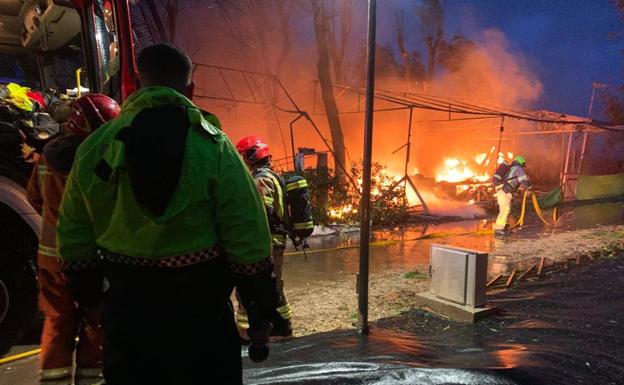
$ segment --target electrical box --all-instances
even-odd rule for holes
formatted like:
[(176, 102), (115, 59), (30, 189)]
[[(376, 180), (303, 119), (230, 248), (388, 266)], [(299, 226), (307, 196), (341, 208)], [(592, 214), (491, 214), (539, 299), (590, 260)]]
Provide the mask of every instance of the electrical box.
[(463, 305), (474, 307), (481, 307), (485, 305), (485, 296), (487, 281), (488, 254), (483, 252), (436, 244), (432, 244), (430, 249), (431, 263), (431, 275), (430, 292), (437, 297)]

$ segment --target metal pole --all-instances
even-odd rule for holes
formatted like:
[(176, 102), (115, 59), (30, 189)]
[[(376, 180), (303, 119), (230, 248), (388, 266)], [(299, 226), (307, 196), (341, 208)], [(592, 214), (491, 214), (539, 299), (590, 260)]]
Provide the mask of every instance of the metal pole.
[(409, 116), (408, 133), (406, 151), (406, 156), (405, 165), (404, 176), (408, 176), (408, 166), (410, 161), (411, 143), (412, 122), (413, 112), (413, 107), (409, 107)]
[(566, 184), (568, 180), (568, 172), (570, 160), (571, 147), (573, 139), (574, 132), (570, 132), (569, 136), (566, 155), (564, 167), (564, 170), (562, 178), (562, 195), (565, 202), (565, 196)]
[(302, 117), (303, 117), (303, 114), (301, 114), (291, 121), (289, 125), (290, 127), (291, 145), (292, 157), (293, 167), (293, 171), (296, 171), (295, 164), (296, 166), (296, 158), (294, 142), (294, 126), (293, 128), (294, 123)]
[[(587, 125), (584, 130), (583, 140), (582, 145), (579, 163), (577, 171), (577, 175), (580, 175), (583, 161), (586, 150), (587, 140), (588, 136)], [(593, 104), (597, 87), (596, 83), (592, 83), (592, 91), (588, 111), (588, 117), (591, 121), (592, 115)]]
[(362, 197), (360, 207), (360, 254), (358, 282), (358, 326), (360, 333), (367, 334), (369, 330), (368, 325), (368, 292), (369, 258), (371, 207), (370, 197), (373, 129), (374, 90), (375, 68), (376, 26), (376, 0), (368, 0), (368, 33), (367, 58), (366, 103), (364, 141), (362, 183)]

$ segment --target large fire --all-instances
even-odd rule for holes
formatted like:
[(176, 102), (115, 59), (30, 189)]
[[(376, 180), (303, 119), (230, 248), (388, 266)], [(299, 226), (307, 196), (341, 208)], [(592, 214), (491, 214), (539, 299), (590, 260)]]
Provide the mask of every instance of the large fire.
[[(428, 206), (433, 206), (439, 213), (456, 212), (489, 198), (492, 192), (491, 175), (493, 171), (493, 161), (497, 164), (513, 159), (513, 152), (500, 152), (496, 158), (495, 153), (495, 147), (491, 147), (490, 151), (478, 153), (469, 158), (455, 157), (445, 157), (434, 178), (436, 183), (449, 183), (454, 185), (455, 196), (442, 198), (432, 191), (419, 191)], [(371, 197), (374, 199), (379, 197), (392, 186), (396, 186), (403, 176), (382, 168), (378, 175), (374, 176), (371, 185)], [(346, 204), (340, 207), (329, 208), (329, 217), (339, 220), (358, 212), (357, 208), (352, 204)], [(408, 204), (412, 206), (419, 206), (421, 202), (417, 194), (409, 185), (405, 183), (405, 192)], [(358, 177), (357, 182), (361, 190), (362, 180)], [(418, 174), (418, 168), (413, 168), (414, 174)]]
[[(487, 181), (490, 177), (488, 173), (480, 173), (476, 171), (468, 165), (468, 161), (464, 159), (451, 157), (445, 159), (442, 167), (438, 168), (437, 174), (435, 178), (436, 182), (446, 181), (447, 182), (461, 182), (471, 180), (481, 182)], [(485, 159), (486, 153), (476, 155), (475, 159), (480, 158), (482, 154)]]
[[(442, 181), (454, 183), (471, 181), (484, 183), (490, 180), (492, 170), (488, 171), (495, 149), (494, 145), (489, 152), (484, 152), (474, 155), (471, 160), (455, 157), (449, 157), (445, 158), (442, 166), (438, 168), (435, 178), (436, 182), (442, 182)], [(499, 152), (497, 159), (497, 164), (513, 159), (513, 153), (509, 152), (505, 153)]]

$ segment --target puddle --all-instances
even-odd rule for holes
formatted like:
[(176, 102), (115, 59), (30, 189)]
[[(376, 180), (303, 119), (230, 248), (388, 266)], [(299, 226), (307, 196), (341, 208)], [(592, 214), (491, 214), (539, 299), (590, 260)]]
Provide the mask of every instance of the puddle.
[[(461, 235), (470, 232), (491, 229), (491, 220), (466, 220), (439, 224), (413, 225), (402, 229), (373, 231), (372, 241), (381, 243), (370, 247), (370, 275), (396, 270), (428, 272), (429, 263), (429, 250), (432, 243), (444, 244), (492, 253), (489, 265), (489, 275), (505, 272), (515, 267), (520, 261), (516, 258), (495, 255), (491, 252), (504, 243), (525, 239), (534, 239), (546, 234), (596, 227), (600, 225), (624, 224), (624, 202), (614, 202), (563, 208), (557, 229), (547, 228), (537, 217), (533, 211), (527, 212), (524, 227), (505, 240), (496, 239), (493, 235)], [(309, 242), (312, 251), (322, 249), (324, 251), (309, 253), (307, 262), (303, 255), (290, 255), (285, 258), (284, 275), (287, 287), (307, 286), (314, 281), (332, 281), (339, 277), (356, 274), (359, 270), (359, 232), (355, 231), (338, 235), (311, 238)], [(413, 240), (426, 234), (458, 234), (439, 238)], [(403, 242), (383, 244), (386, 240)], [(336, 247), (343, 247), (343, 249), (331, 250)]]

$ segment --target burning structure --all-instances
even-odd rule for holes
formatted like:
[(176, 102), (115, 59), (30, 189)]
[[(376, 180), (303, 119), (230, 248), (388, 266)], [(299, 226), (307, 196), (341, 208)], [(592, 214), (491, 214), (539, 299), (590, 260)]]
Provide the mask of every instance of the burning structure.
[[(491, 195), (489, 180), (498, 162), (520, 153), (528, 159), (530, 177), (544, 191), (563, 185), (568, 199), (573, 199), (577, 174), (594, 173), (594, 164), (601, 163), (600, 173), (614, 174), (620, 171), (618, 153), (624, 153), (617, 143), (603, 152), (608, 134), (590, 127), (590, 120), (547, 112), (528, 112), (544, 91), (528, 61), (511, 49), (503, 32), (492, 28), (471, 32), (472, 40), (459, 33), (451, 37), (444, 37), (444, 14), (436, 11), (435, 2), (425, 2), (433, 8), (418, 10), (416, 21), (424, 42), (429, 37), (439, 42), (439, 51), (424, 50), (427, 59), (418, 51), (410, 52), (410, 27), (405, 23), (406, 9), (380, 9), (380, 20), (395, 20), (394, 27), (379, 25), (382, 38), (394, 43), (377, 46), (375, 135), (373, 158), (386, 167), (385, 188), (404, 186), (409, 206), (419, 206), (434, 214), (467, 217), (484, 215), (478, 204), (487, 202)], [(277, 168), (293, 170), (299, 146), (314, 150), (300, 156), (308, 167), (325, 167), (326, 161), (316, 162), (316, 153), (330, 154), (329, 168), (342, 175), (356, 191), (360, 186), (350, 169), (359, 162), (363, 136), (364, 88), (352, 85), (363, 84), (363, 47), (357, 36), (364, 36), (363, 9), (353, 6), (352, 1), (311, 1), (304, 7), (293, 7), (291, 2), (268, 1), (242, 1), (232, 9), (225, 1), (216, 7), (202, 7), (186, 15), (186, 23), (178, 25), (176, 37), (186, 36), (178, 42), (190, 51), (196, 64), (194, 76), (199, 105), (219, 115), (229, 136), (236, 138), (252, 133), (265, 137), (271, 146)], [(136, 18), (144, 15), (153, 38), (157, 35), (147, 2), (138, 1), (133, 4)], [(329, 207), (330, 217), (341, 218), (357, 212), (357, 204), (346, 202), (342, 205)], [(194, 23), (201, 21), (203, 32), (213, 38), (204, 41), (193, 33)], [(211, 52), (223, 53), (217, 62)], [(268, 15), (275, 15), (275, 22), (267, 22)], [(604, 167), (606, 157), (611, 167)]]

